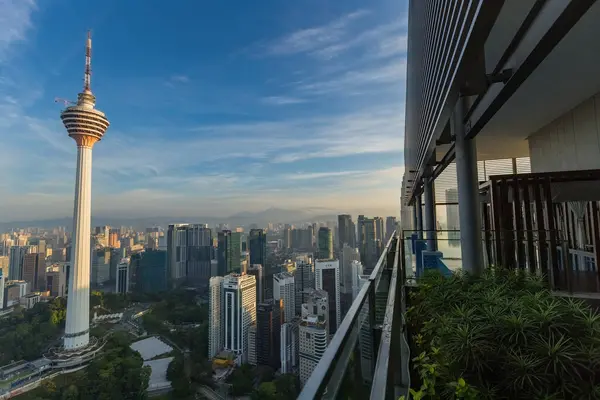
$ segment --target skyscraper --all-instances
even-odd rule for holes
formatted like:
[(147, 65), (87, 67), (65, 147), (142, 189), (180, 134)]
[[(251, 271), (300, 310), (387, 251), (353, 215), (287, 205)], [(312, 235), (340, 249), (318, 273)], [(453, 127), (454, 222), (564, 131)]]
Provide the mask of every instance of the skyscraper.
[(172, 224), (168, 226), (167, 235), (167, 254), (168, 260), (167, 267), (169, 279), (172, 284), (176, 285), (186, 278), (187, 261), (187, 224)]
[(360, 261), (360, 252), (356, 249), (344, 244), (344, 245), (340, 253), (340, 272), (341, 294), (341, 300), (342, 314), (345, 315), (352, 303), (352, 286), (353, 272), (351, 268), (352, 261)]
[(267, 245), (266, 234), (263, 229), (251, 229), (248, 237), (250, 257), (250, 264), (261, 264), (264, 269), (266, 264), (267, 250)]
[(386, 233), (384, 243), (388, 244), (387, 243), (392, 234), (397, 228), (396, 229), (397, 225), (396, 217), (392, 216), (388, 216), (386, 219)]
[(295, 297), (296, 295), (295, 304), (295, 315), (300, 315), (302, 304), (307, 302), (309, 291), (315, 288), (315, 282), (314, 265), (311, 259), (311, 262), (303, 261), (297, 262), (297, 268), (294, 275)]
[(116, 293), (125, 294), (129, 292), (129, 279), (130, 275), (129, 272), (129, 268), (130, 260), (127, 258), (123, 258), (117, 265), (117, 271), (115, 289), (116, 287)]
[(273, 276), (274, 281), (273, 286), (273, 295), (275, 300), (283, 302), (283, 322), (290, 322), (295, 315), (295, 292), (294, 275), (288, 272), (281, 272)]
[(331, 229), (326, 227), (320, 227), (318, 231), (318, 259), (326, 260), (333, 258), (333, 239)]
[(223, 348), (224, 344), (224, 326), (223, 315), (224, 311), (223, 306), (223, 286), (224, 278), (219, 276), (210, 277), (209, 284), (209, 335), (208, 356), (210, 360), (217, 355)]
[(299, 319), (295, 318), (290, 322), (283, 323), (281, 327), (280, 351), (281, 365), (281, 373), (284, 374), (293, 372), (295, 367), (298, 365), (297, 355), (298, 349), (298, 337)]
[(4, 294), (5, 282), (5, 278), (3, 274), (3, 270), (1, 268), (0, 270), (0, 309), (1, 311), (4, 307)]
[(218, 252), (217, 256), (218, 264), (218, 270), (220, 277), (228, 274), (241, 272), (241, 232), (233, 232), (229, 230), (224, 230), (218, 233)]
[(254, 324), (249, 327), (248, 332), (248, 355), (247, 362), (248, 364), (256, 366), (258, 362), (257, 359), (257, 326), (258, 325)]
[(13, 246), (10, 248), (9, 259), (9, 273), (7, 279), (14, 280), (21, 280), (23, 275), (23, 264), (25, 255), (30, 253), (34, 250), (32, 246)]
[(338, 238), (339, 248), (342, 248), (344, 244), (345, 244), (351, 247), (356, 247), (356, 228), (351, 216), (346, 214), (338, 215), (338, 232), (339, 230)]
[(248, 343), (247, 344), (249, 327), (256, 322), (256, 282), (254, 276), (250, 275), (231, 274), (224, 277), (223, 286), (223, 301), (222, 306), (224, 310), (223, 316), (224, 334), (224, 348), (235, 353), (239, 356), (238, 361), (242, 362), (247, 355)]
[(77, 147), (77, 161), (75, 191), (71, 263), (64, 342), (65, 349), (70, 350), (87, 346), (89, 342), (89, 301), (90, 279), (90, 242), (92, 170), (92, 149), (94, 144), (101, 140), (109, 126), (109, 122), (104, 113), (95, 109), (95, 98), (91, 90), (91, 38), (89, 32), (86, 47), (86, 64), (83, 90), (78, 96), (77, 104), (67, 107), (61, 114), (61, 119), (68, 132), (69, 136), (75, 140)]
[(145, 251), (132, 255), (129, 266), (130, 280), (130, 290), (139, 293), (154, 293), (166, 290), (168, 288), (167, 279), (168, 281), (167, 260), (168, 260), (167, 251), (161, 250), (154, 250), (148, 249)]
[(376, 220), (362, 216), (361, 225), (361, 241), (359, 249), (360, 249), (361, 261), (364, 265), (366, 274), (370, 274), (374, 268), (377, 262), (380, 250), (380, 243), (377, 239), (377, 235)]
[(211, 257), (213, 242), (212, 232), (206, 224), (195, 224), (187, 227), (187, 238), (186, 242), (187, 258), (187, 264), (186, 273), (188, 280), (193, 284), (204, 288), (208, 286), (211, 275)]
[(340, 275), (339, 264), (339, 260), (317, 260), (315, 263), (315, 285), (316, 289), (325, 291), (328, 295), (328, 307), (329, 313), (328, 320), (329, 334), (334, 335), (341, 321)]
[(23, 261), (22, 280), (28, 282), (31, 291), (41, 291), (46, 289), (46, 268), (44, 254), (40, 253), (30, 253), (24, 255)]
[(279, 369), (280, 364), (281, 316), (281, 300), (270, 299), (257, 305), (256, 330), (256, 356), (258, 365), (266, 365), (270, 366), (275, 370)]
[(320, 290), (314, 290), (310, 295), (307, 303), (302, 305), (302, 318), (299, 327), (299, 369), (300, 381), (304, 385), (312, 373), (326, 349), (329, 343), (329, 335), (327, 327), (327, 318), (329, 314), (328, 306), (329, 302), (327, 293)]
[(264, 302), (264, 291), (265, 287), (264, 282), (265, 278), (264, 277), (264, 269), (262, 265), (258, 264), (253, 264), (248, 267), (247, 274), (255, 276), (256, 282), (257, 302)]

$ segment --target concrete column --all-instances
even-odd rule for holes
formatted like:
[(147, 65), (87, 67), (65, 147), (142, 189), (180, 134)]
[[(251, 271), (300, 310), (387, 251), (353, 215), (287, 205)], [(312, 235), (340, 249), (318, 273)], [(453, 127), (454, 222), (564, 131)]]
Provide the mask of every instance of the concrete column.
[(65, 331), (64, 342), (65, 349), (72, 350), (86, 346), (89, 342), (89, 307), (90, 285), (90, 231), (91, 219), (92, 149), (91, 145), (78, 145), (74, 208), (71, 262)]
[(427, 234), (427, 250), (432, 251), (437, 251), (436, 228), (435, 203), (435, 196), (434, 181), (432, 177), (428, 177), (424, 179), (424, 202), (425, 224), (425, 230)]
[(422, 202), (421, 195), (415, 197), (416, 221), (415, 231), (416, 229), (418, 236), (419, 240), (423, 238), (423, 215)]
[(454, 132), (455, 140), (456, 163), (458, 190), (459, 213), (463, 270), (475, 274), (481, 273), (484, 269), (481, 231), (482, 227), (480, 211), (477, 164), (477, 157), (475, 139), (466, 140), (463, 118), (465, 114), (464, 99), (459, 100), (452, 119), (452, 128)]
[[(418, 224), (417, 205), (415, 204), (413, 207), (413, 217), (412, 230), (415, 231), (417, 230)], [(416, 201), (414, 202), (416, 203)]]

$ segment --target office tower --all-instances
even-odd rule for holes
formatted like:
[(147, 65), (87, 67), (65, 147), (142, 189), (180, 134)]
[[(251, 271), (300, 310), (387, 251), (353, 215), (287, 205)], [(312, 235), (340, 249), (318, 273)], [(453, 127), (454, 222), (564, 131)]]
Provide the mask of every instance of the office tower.
[(46, 272), (45, 258), (43, 253), (31, 253), (29, 254), (25, 254), (23, 260), (23, 265), (22, 280), (28, 282), (31, 289), (31, 291), (40, 291), (45, 290)]
[(298, 328), (299, 332), (299, 369), (300, 381), (304, 385), (310, 376), (327, 348), (329, 341), (329, 336), (327, 320), (329, 314), (328, 305), (329, 307), (328, 295), (325, 291), (319, 290), (314, 290), (310, 295), (307, 303), (302, 305), (302, 318)]
[(341, 248), (345, 245), (352, 247), (356, 247), (356, 232), (355, 225), (350, 215), (344, 214), (338, 216), (338, 238), (339, 248)]
[(58, 297), (65, 297), (67, 293), (67, 266), (63, 264), (64, 265), (54, 266), (46, 275), (46, 289), (50, 291), (50, 295)]
[(224, 325), (223, 316), (224, 312), (223, 305), (223, 286), (224, 278), (220, 276), (216, 276), (209, 279), (209, 332), (208, 357), (210, 359), (214, 358), (223, 348), (224, 340)]
[(161, 250), (146, 250), (146, 251), (134, 254), (131, 256), (129, 268), (130, 272), (130, 291), (137, 293), (155, 293), (167, 290), (168, 287), (167, 282), (168, 277), (167, 264), (167, 251)]
[(288, 249), (292, 248), (292, 239), (291, 235), (292, 233), (292, 229), (290, 225), (286, 224), (283, 231), (283, 244), (284, 248)]
[(454, 247), (460, 247), (460, 222), (458, 200), (458, 188), (450, 188), (445, 191), (447, 227), (448, 233), (448, 242), (449, 246)]
[(341, 293), (341, 299), (342, 315), (345, 315), (352, 303), (352, 277), (351, 262), (360, 260), (360, 252), (356, 249), (344, 244), (340, 254), (340, 271)]
[(300, 315), (302, 304), (307, 302), (309, 292), (315, 288), (315, 282), (314, 265), (311, 259), (310, 261), (306, 262), (306, 261), (297, 262), (297, 268), (294, 275), (295, 295), (295, 315)]
[(9, 270), (8, 279), (13, 280), (21, 280), (23, 273), (23, 266), (24, 256), (32, 252), (33, 248), (32, 246), (14, 246), (10, 248), (9, 263)]
[(77, 104), (66, 108), (61, 114), (62, 121), (67, 130), (70, 137), (74, 139), (77, 145), (77, 166), (76, 173), (74, 217), (72, 238), (73, 242), (73, 250), (71, 256), (71, 266), (64, 341), (64, 347), (68, 350), (84, 347), (89, 343), (90, 248), (89, 244), (91, 219), (92, 149), (93, 145), (101, 139), (108, 128), (109, 122), (103, 113), (95, 109), (95, 97), (92, 93), (90, 84), (91, 76), (91, 38), (88, 32), (86, 51), (86, 65), (83, 91), (78, 96)]
[(36, 246), (36, 249), (35, 253), (39, 253), (44, 254), (44, 258), (45, 257), (47, 246), (46, 240), (41, 238), (30, 238), (28, 241), (28, 245), (32, 246)]
[(0, 256), (0, 271), (3, 271), (3, 274), (6, 280), (9, 276), (9, 271), (10, 259), (9, 255), (10, 251), (11, 250), (7, 249), (7, 254), (5, 255)]
[(262, 265), (264, 269), (266, 264), (267, 252), (267, 245), (266, 234), (263, 229), (251, 229), (248, 238), (250, 258), (249, 262), (251, 265), (258, 264)]
[(376, 235), (376, 240), (377, 240), (381, 243), (383, 243), (385, 236), (385, 228), (384, 221), (382, 217), (374, 217), (373, 220), (374, 220)]
[(257, 359), (257, 326), (258, 325), (254, 324), (249, 327), (248, 334), (248, 358), (247, 363), (255, 366), (258, 364)]
[(331, 229), (326, 227), (320, 227), (318, 233), (318, 259), (326, 260), (333, 258), (333, 239)]
[(284, 322), (290, 322), (296, 314), (295, 299), (296, 294), (295, 291), (295, 284), (294, 275), (288, 272), (281, 272), (273, 276), (273, 298), (276, 300), (281, 300), (283, 303), (283, 312), (284, 316), (282, 320)]
[(361, 287), (364, 282), (368, 280), (369, 275), (364, 275), (364, 267), (360, 261), (352, 261), (350, 265), (351, 288), (352, 301), (356, 298)]
[(386, 224), (385, 228), (386, 232), (384, 243), (388, 244), (387, 243), (389, 239), (393, 233), (397, 228), (397, 222), (396, 217), (392, 216), (388, 216), (386, 219)]
[(298, 364), (297, 354), (298, 352), (298, 339), (299, 332), (298, 332), (300, 320), (298, 318), (294, 318), (291, 322), (284, 323), (281, 327), (280, 349), (281, 369), (281, 374), (293, 373)]
[(231, 274), (224, 277), (223, 286), (224, 296), (223, 300), (224, 316), (224, 348), (235, 353), (239, 356), (238, 361), (243, 361), (246, 356), (248, 345), (247, 343), (249, 326), (256, 322), (256, 282), (254, 276), (250, 275)]
[(130, 259), (124, 258), (119, 262), (117, 266), (116, 283), (115, 287), (116, 289), (116, 293), (125, 294), (129, 292), (129, 283), (130, 275), (129, 271)]
[(356, 231), (356, 247), (358, 247), (362, 255), (363, 249), (362, 245), (364, 241), (363, 235), (364, 229), (364, 224), (365, 216), (363, 215), (359, 215), (357, 220)]
[(280, 363), (281, 316), (281, 305), (282, 301), (272, 299), (258, 304), (256, 311), (256, 353), (257, 365), (266, 365), (270, 366), (275, 370), (279, 369)]
[(117, 271), (117, 267), (121, 259), (123, 258), (121, 249), (117, 248), (110, 249), (109, 273), (109, 281), (111, 282), (115, 282), (116, 280)]
[(241, 233), (237, 232), (232, 232), (228, 230), (224, 230), (218, 233), (218, 250), (217, 255), (219, 275), (223, 276), (232, 273), (239, 273), (241, 269)]
[(186, 278), (187, 260), (187, 224), (172, 224), (168, 226), (167, 235), (167, 247), (168, 261), (167, 268), (170, 279), (173, 285), (176, 285)]
[(339, 260), (317, 260), (315, 263), (315, 285), (316, 289), (326, 291), (328, 294), (329, 307), (328, 305), (329, 313), (328, 320), (329, 332), (332, 336), (336, 332), (341, 322), (341, 314), (340, 281)]
[(0, 310), (4, 308), (4, 295), (5, 283), (5, 279), (2, 268), (1, 270), (0, 268)]
[(119, 233), (111, 229), (111, 231), (109, 235), (108, 246), (112, 248), (120, 248)]
[(187, 236), (186, 241), (187, 260), (186, 271), (186, 275), (190, 283), (200, 287), (207, 287), (211, 276), (211, 258), (213, 237), (211, 229), (205, 224), (194, 224), (186, 227)]
[[(92, 285), (96, 287), (104, 285), (104, 283), (110, 280), (110, 273), (111, 259), (112, 249), (107, 247), (95, 250), (92, 251), (91, 279)], [(120, 261), (120, 257), (118, 260)]]
[(261, 302), (264, 301), (264, 283), (263, 266), (259, 264), (253, 264), (248, 267), (247, 274), (255, 276), (256, 282), (257, 302)]
[(361, 236), (362, 240), (359, 248), (362, 262), (365, 268), (365, 273), (369, 274), (374, 268), (377, 262), (380, 249), (378, 244), (380, 243), (377, 239), (376, 219), (365, 218), (362, 215), (361, 226)]

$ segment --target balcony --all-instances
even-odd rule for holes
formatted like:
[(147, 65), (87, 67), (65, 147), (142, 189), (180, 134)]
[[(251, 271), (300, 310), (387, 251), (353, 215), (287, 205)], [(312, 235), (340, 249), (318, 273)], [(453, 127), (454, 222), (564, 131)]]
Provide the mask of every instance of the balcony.
[[(406, 394), (413, 374), (410, 350), (411, 342), (406, 321), (403, 316), (410, 302), (406, 294), (415, 288), (425, 269), (434, 268), (447, 275), (462, 269), (460, 231), (412, 232), (395, 232), (389, 241), (368, 280), (362, 287), (323, 356), (304, 387), (299, 399), (326, 399), (349, 398), (348, 393), (352, 394), (351, 398), (370, 399), (396, 399)], [(549, 243), (550, 232), (524, 232), (511, 236), (504, 232), (482, 231), (481, 238), (484, 250), (484, 267), (498, 266), (498, 250), (504, 257), (503, 262), (509, 262), (516, 269), (546, 278), (546, 284), (553, 292), (554, 296), (575, 296), (591, 301), (599, 298), (596, 283), (597, 270), (595, 252), (570, 248), (567, 240)], [(507, 260), (508, 249), (512, 249), (513, 259)]]

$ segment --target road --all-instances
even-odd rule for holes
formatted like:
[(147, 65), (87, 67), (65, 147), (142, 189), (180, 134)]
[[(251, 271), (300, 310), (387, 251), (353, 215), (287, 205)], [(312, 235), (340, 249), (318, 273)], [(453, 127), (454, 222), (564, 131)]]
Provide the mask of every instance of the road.
[(198, 392), (205, 397), (210, 400), (225, 400), (225, 398), (224, 398), (210, 388), (205, 386), (201, 386), (198, 388)]

